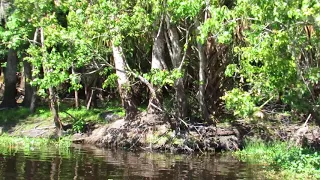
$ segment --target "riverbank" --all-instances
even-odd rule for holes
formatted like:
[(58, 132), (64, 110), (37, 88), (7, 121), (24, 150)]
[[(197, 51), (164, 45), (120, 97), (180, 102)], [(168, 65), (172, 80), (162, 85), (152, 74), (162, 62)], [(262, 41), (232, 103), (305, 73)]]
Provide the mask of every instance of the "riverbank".
[[(62, 137), (68, 137), (62, 141), (57, 135), (51, 119), (50, 112), (46, 109), (39, 109), (37, 113), (31, 116), (27, 114), (27, 110), (22, 108), (13, 110), (5, 110), (6, 113), (1, 114), (1, 118), (2, 131), (6, 134), (0, 138), (2, 145), (10, 147), (25, 147), (28, 149), (36, 147), (47, 147), (48, 144), (54, 144), (58, 147), (71, 146), (67, 143), (85, 144), (114, 149), (119, 148), (134, 151), (157, 151), (175, 153), (201, 153), (223, 151), (234, 151), (237, 158), (241, 161), (252, 163), (263, 163), (268, 167), (265, 174), (273, 179), (297, 179), (303, 177), (307, 177), (311, 179), (317, 179), (320, 165), (316, 163), (320, 161), (319, 156), (315, 150), (319, 150), (320, 130), (318, 126), (311, 124), (275, 121), (267, 120), (261, 120), (257, 121), (251, 120), (237, 120), (230, 122), (219, 123), (215, 126), (197, 123), (186, 123), (186, 129), (178, 133), (172, 130), (168, 121), (163, 121), (163, 116), (148, 114), (144, 112), (140, 113), (135, 121), (125, 121), (120, 115), (101, 110), (84, 111), (80, 110), (70, 110), (60, 114), (65, 125), (74, 125), (62, 133)], [(260, 139), (257, 144), (250, 143), (255, 139)], [(76, 132), (82, 128), (83, 132)], [(77, 129), (82, 123), (83, 127)]]
[(246, 139), (261, 139), (267, 142), (289, 142), (294, 144), (316, 149), (320, 149), (320, 128), (312, 123), (294, 122), (286, 119), (286, 121), (276, 120), (256, 120), (250, 119), (242, 120), (222, 121), (214, 126), (201, 123), (182, 122), (184, 129), (178, 132), (171, 129), (170, 119), (164, 115), (147, 113), (143, 111), (139, 114), (135, 120), (127, 121), (123, 119), (123, 111), (116, 106), (109, 106), (109, 109), (93, 109), (88, 111), (85, 109), (69, 109), (62, 106), (60, 116), (65, 128), (60, 134), (57, 134), (52, 119), (51, 114), (48, 108), (39, 108), (35, 114), (30, 115), (27, 108), (8, 109), (0, 111), (0, 126), (1, 131), (12, 136), (49, 138), (56, 138), (59, 136), (69, 135), (74, 143), (82, 143), (95, 145), (99, 147), (119, 148), (135, 150), (163, 151), (189, 153), (195, 152), (234, 151), (242, 148)]
[(283, 123), (275, 121), (254, 121), (236, 120), (232, 122), (223, 123), (219, 123), (215, 126), (198, 123), (185, 124), (185, 130), (180, 132), (176, 132), (170, 128), (170, 123), (162, 120), (164, 117), (145, 113), (141, 113), (135, 121), (126, 121), (123, 119), (118, 119), (111, 122), (109, 124), (96, 126), (87, 133), (78, 133), (73, 135), (73, 142), (91, 144), (101, 147), (115, 148), (118, 147), (133, 150), (142, 150), (178, 152), (188, 153), (195, 152), (233, 151), (241, 149), (244, 145), (245, 139), (261, 139), (267, 142), (274, 142), (279, 141), (286, 142), (290, 142), (298, 146), (304, 146), (319, 149), (320, 141), (320, 128), (313, 124), (308, 125), (296, 123)]

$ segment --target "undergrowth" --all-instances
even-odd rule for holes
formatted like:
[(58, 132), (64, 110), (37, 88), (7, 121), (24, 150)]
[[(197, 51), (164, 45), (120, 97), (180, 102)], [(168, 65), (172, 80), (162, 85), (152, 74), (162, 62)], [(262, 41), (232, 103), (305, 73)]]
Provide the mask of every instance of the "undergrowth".
[(7, 134), (4, 134), (0, 136), (0, 153), (3, 154), (10, 154), (19, 151), (28, 152), (38, 150), (48, 150), (48, 148), (54, 149), (58, 149), (60, 151), (64, 151), (62, 152), (68, 151), (72, 143), (71, 139), (69, 136), (63, 137), (58, 138), (60, 139), (39, 138), (19, 137), (14, 137)]
[[(41, 106), (37, 108), (35, 114), (31, 114), (28, 108), (19, 107), (12, 109), (6, 109), (0, 111), (0, 127), (3, 127), (3, 131), (7, 132), (10, 128), (15, 127), (15, 129), (26, 130), (31, 129), (36, 127), (47, 126), (53, 126), (53, 120), (51, 112), (48, 106)], [(105, 120), (100, 118), (99, 115), (104, 112), (112, 112), (120, 117), (124, 117), (125, 112), (121, 105), (118, 101), (111, 101), (98, 108), (93, 108), (88, 110), (83, 106), (79, 108), (70, 108), (66, 103), (60, 103), (59, 108), (59, 115), (63, 123), (68, 124), (68, 123), (75, 124), (79, 124), (79, 122), (83, 123), (87, 122), (102, 123), (107, 123)]]
[(267, 164), (268, 166), (267, 174), (274, 179), (320, 179), (320, 156), (318, 152), (311, 149), (303, 148), (295, 146), (285, 142), (280, 142), (266, 143), (259, 141), (247, 142), (243, 150), (235, 152), (235, 156), (241, 160), (245, 162), (254, 163), (260, 163)]

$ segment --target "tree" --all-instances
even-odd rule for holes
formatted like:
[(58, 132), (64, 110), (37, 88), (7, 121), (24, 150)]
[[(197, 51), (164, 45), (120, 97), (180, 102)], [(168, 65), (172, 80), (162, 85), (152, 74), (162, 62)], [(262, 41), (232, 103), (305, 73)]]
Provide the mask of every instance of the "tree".
[(289, 108), (299, 112), (315, 114), (318, 102), (314, 99), (318, 98), (312, 90), (319, 80), (315, 74), (320, 71), (315, 65), (318, 61), (314, 58), (318, 51), (318, 47), (314, 44), (318, 37), (311, 35), (315, 32), (311, 29), (319, 24), (317, 12), (319, 12), (319, 3), (314, 1), (306, 1), (300, 2), (294, 1), (286, 2), (266, 1), (262, 0), (252, 1), (237, 1), (236, 5), (221, 4), (217, 3), (211, 5), (210, 13), (215, 15), (208, 19), (203, 26), (203, 35), (208, 34), (214, 34), (219, 43), (234, 46), (232, 54), (238, 58), (226, 68), (225, 73), (228, 77), (232, 77), (236, 80), (234, 88), (226, 93), (224, 98), (227, 108), (232, 109), (235, 115), (245, 117), (251, 116), (253, 112), (261, 110), (268, 104), (271, 105), (281, 101)]
[[(154, 71), (160, 71), (164, 70), (164, 71), (168, 70), (168, 68), (165, 61), (165, 46), (166, 40), (165, 42), (164, 27), (164, 20), (163, 15), (160, 16), (162, 16), (157, 23), (159, 23), (159, 25), (158, 29), (154, 30), (153, 35), (152, 57), (151, 64), (151, 72)], [(162, 94), (161, 89), (162, 87), (158, 84), (153, 83), (150, 88), (149, 88), (151, 92), (153, 91), (155, 92), (150, 94), (148, 109), (148, 112), (151, 113), (158, 112), (160, 107), (161, 110), (162, 108)]]
[(29, 108), (31, 113), (34, 113), (36, 109), (36, 87), (31, 85), (31, 83), (33, 79), (32, 74), (32, 69), (33, 69), (31, 64), (27, 61), (23, 60), (24, 73), (25, 81), (25, 93), (24, 98), (22, 103), (25, 107)]
[[(205, 54), (205, 49), (201, 41), (199, 39), (197, 42), (197, 48), (199, 60), (199, 108), (200, 106), (199, 110), (204, 121), (209, 123), (210, 124), (214, 123), (211, 120), (210, 122), (209, 115), (205, 99), (206, 83), (207, 82), (206, 77), (207, 59), (206, 55)], [(196, 16), (195, 18), (195, 25), (197, 29), (200, 28), (200, 23)], [(197, 34), (199, 35), (201, 34), (199, 31), (201, 30), (197, 30), (198, 32)]]
[(8, 53), (7, 64), (6, 66), (4, 75), (5, 79), (5, 85), (4, 98), (0, 106), (3, 107), (9, 108), (16, 107), (16, 95), (17, 91), (16, 87), (17, 81), (16, 73), (17, 73), (18, 60), (17, 53), (15, 50), (11, 49), (9, 49)]
[(182, 76), (176, 80), (175, 81), (174, 85), (175, 91), (175, 103), (176, 117), (183, 120), (187, 115), (187, 101), (184, 84), (184, 73), (182, 49), (182, 45), (180, 44), (180, 40), (178, 30), (175, 24), (170, 23), (170, 18), (167, 14), (166, 18), (167, 32), (167, 43), (170, 54), (171, 60), (174, 68), (179, 68), (180, 72), (181, 70)]
[(132, 120), (136, 116), (137, 110), (136, 102), (135, 102), (133, 97), (131, 93), (130, 84), (127, 74), (126, 67), (126, 63), (121, 46), (112, 44), (112, 46), (114, 61), (115, 63), (116, 73), (118, 77), (118, 85), (120, 96), (122, 101), (122, 105), (126, 111), (126, 119), (128, 120)]

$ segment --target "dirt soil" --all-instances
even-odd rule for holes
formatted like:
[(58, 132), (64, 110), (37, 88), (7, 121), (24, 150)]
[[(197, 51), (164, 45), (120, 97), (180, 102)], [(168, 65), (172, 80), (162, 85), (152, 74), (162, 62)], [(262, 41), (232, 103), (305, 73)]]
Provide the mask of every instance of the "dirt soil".
[[(133, 121), (127, 121), (123, 119), (118, 119), (114, 120), (108, 124), (101, 124), (87, 125), (87, 133), (77, 133), (72, 135), (72, 142), (77, 143), (92, 144), (99, 147), (118, 148), (133, 150), (164, 151), (191, 153), (192, 152), (205, 152), (225, 150), (236, 150), (242, 147), (245, 139), (251, 139), (255, 138), (262, 139), (266, 141), (273, 141), (277, 140), (284, 141), (289, 141), (297, 145), (302, 145), (320, 149), (320, 130), (319, 126), (312, 126), (307, 124), (287, 123), (264, 121), (251, 122), (243, 121), (238, 121), (228, 124), (217, 123), (217, 126), (210, 126), (203, 124), (189, 124), (185, 131), (181, 132), (172, 131), (168, 122), (163, 121), (164, 117), (160, 115), (142, 113)], [(54, 126), (41, 126), (35, 125), (34, 128), (28, 130), (15, 128), (10, 133), (17, 136), (40, 137), (54, 138), (58, 136)], [(69, 131), (62, 132), (62, 135), (70, 133), (70, 128)]]
[(313, 126), (294, 124), (287, 124), (264, 122), (255, 123), (242, 121), (237, 121), (229, 125), (219, 124), (216, 126), (209, 126), (202, 124), (189, 124), (186, 131), (179, 133), (175, 132), (170, 129), (170, 124), (163, 122), (159, 116), (145, 113), (141, 113), (135, 121), (126, 121), (123, 119), (118, 119), (107, 125), (96, 126), (91, 132), (84, 134), (73, 134), (73, 142), (78, 143), (93, 144), (99, 147), (117, 148), (118, 147), (131, 150), (149, 150), (177, 152), (192, 152), (196, 151), (203, 152), (222, 150), (236, 150), (242, 147), (245, 139), (256, 138), (262, 139), (266, 141), (273, 141), (278, 140), (285, 141), (289, 141), (297, 145), (302, 145), (320, 148), (320, 128), (317, 126)]

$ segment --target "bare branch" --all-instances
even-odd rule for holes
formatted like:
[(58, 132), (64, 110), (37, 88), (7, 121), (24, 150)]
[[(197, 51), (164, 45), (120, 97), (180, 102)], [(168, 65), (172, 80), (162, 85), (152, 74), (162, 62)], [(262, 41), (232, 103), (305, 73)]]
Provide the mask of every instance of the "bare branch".
[(186, 49), (184, 50), (184, 54), (182, 58), (181, 62), (178, 68), (180, 70), (181, 70), (183, 65), (186, 58), (187, 52), (187, 50), (189, 46), (189, 35), (191, 27), (193, 27), (194, 23), (190, 25), (188, 29), (187, 31), (186, 29), (186, 34), (185, 41)]

